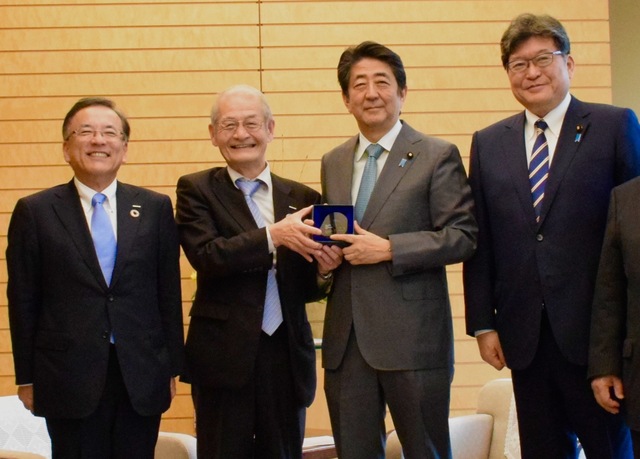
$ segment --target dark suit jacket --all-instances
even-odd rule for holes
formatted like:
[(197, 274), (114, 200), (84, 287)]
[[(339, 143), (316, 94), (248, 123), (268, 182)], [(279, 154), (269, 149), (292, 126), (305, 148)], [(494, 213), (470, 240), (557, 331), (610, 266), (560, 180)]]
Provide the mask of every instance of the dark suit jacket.
[(628, 424), (634, 430), (640, 430), (640, 231), (640, 178), (614, 188), (612, 194), (604, 242), (598, 273), (594, 297), (591, 327), (589, 365), (589, 378), (611, 374), (622, 378), (625, 391), (624, 405)]
[[(541, 311), (544, 304), (556, 340), (565, 358), (575, 364), (586, 366), (593, 290), (605, 225), (609, 194), (612, 187), (640, 174), (640, 127), (632, 111), (607, 105), (584, 103), (572, 98), (562, 126), (547, 182), (540, 221), (536, 223), (531, 197), (523, 134), (525, 117), (523, 112), (499, 122), (474, 134), (471, 151), (470, 182), (476, 204), (476, 215), (480, 229), (477, 252), (464, 266), (464, 278), (467, 334), (484, 329), (497, 329), (508, 366), (517, 370), (527, 368), (537, 349), (541, 323)], [(582, 138), (575, 142), (578, 125), (582, 126)]]
[[(167, 196), (122, 183), (117, 184), (118, 251), (111, 286), (107, 286), (101, 271), (87, 223), (75, 185), (72, 181), (18, 200), (9, 227), (7, 258), (9, 277), (8, 285), (9, 313), (17, 384), (34, 383), (35, 414), (55, 418), (83, 418), (95, 410), (103, 391), (110, 348), (109, 335), (113, 330), (121, 371), (134, 409), (141, 415), (158, 415), (170, 406), (170, 378), (180, 373), (183, 359), (183, 324), (182, 320), (178, 238), (170, 200)], [(139, 213), (138, 218), (132, 215), (133, 205)]]
[[(191, 318), (186, 345), (189, 378), (193, 383), (216, 388), (239, 388), (245, 384), (253, 371), (258, 350), (266, 289), (267, 273), (272, 265), (272, 256), (268, 251), (266, 231), (257, 227), (241, 191), (234, 186), (225, 167), (206, 170), (179, 178), (177, 189), (177, 221), (182, 244), (187, 257), (197, 273), (197, 290), (190, 314)], [(316, 385), (314, 344), (304, 304), (320, 297), (316, 276), (316, 266), (285, 247), (278, 247), (277, 252), (277, 278), (284, 321), (288, 336), (290, 356), (297, 399), (307, 407), (314, 398)], [(275, 221), (279, 221), (294, 209), (300, 209), (320, 201), (320, 194), (308, 187), (272, 174)]]
[[(453, 364), (452, 320), (448, 294), (445, 265), (462, 261), (474, 252), (477, 227), (471, 212), (472, 205), (471, 194), (458, 150), (453, 144), (421, 134), (404, 123), (377, 181), (360, 225), (365, 229), (391, 241), (394, 261), (370, 265), (352, 266), (345, 262), (336, 270), (325, 319), (323, 346), (323, 367), (335, 370), (341, 363), (352, 326), (354, 327), (359, 348), (369, 365), (381, 370), (404, 370), (446, 368)], [(350, 204), (354, 156), (358, 135), (325, 155), (322, 160), (322, 181), (323, 199), (330, 204)], [(399, 163), (402, 159), (407, 160), (402, 168)]]

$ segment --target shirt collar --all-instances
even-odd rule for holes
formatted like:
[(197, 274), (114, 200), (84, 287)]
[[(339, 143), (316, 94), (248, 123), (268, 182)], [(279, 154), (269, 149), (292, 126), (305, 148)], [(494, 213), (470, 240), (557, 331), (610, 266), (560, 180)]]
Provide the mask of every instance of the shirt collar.
[[(402, 122), (398, 119), (393, 127), (376, 143), (384, 148), (386, 152), (389, 152), (391, 149), (402, 128)], [(358, 161), (361, 159), (367, 147), (372, 144), (361, 132), (359, 135), (359, 141), (358, 145), (356, 149), (356, 156), (355, 160)]]
[[(92, 208), (92, 202), (93, 196), (98, 192), (84, 184), (76, 177), (74, 177), (74, 183), (80, 197), (82, 205), (85, 210)], [(107, 202), (111, 203), (115, 202), (115, 198), (117, 187), (117, 179), (100, 192), (106, 196)]]
[[(270, 166), (268, 161), (264, 170), (253, 180), (259, 180), (266, 185), (267, 189), (271, 189), (272, 185)], [(235, 187), (237, 188), (236, 180), (240, 178), (247, 180), (249, 180), (238, 172), (233, 169), (227, 165), (227, 170), (230, 177)]]
[[(547, 130), (557, 138), (559, 135), (565, 115), (568, 109), (571, 99), (570, 93), (567, 93), (563, 101), (546, 115), (543, 118), (548, 126)], [(535, 134), (535, 130), (534, 123), (540, 118), (528, 110), (525, 110), (526, 121), (525, 128), (525, 134), (526, 138), (532, 138)]]

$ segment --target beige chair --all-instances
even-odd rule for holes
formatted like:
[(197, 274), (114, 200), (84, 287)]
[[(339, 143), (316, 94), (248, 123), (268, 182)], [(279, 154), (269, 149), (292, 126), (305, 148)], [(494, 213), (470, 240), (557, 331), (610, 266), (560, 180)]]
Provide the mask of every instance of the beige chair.
[[(496, 379), (485, 384), (479, 392), (477, 414), (449, 418), (450, 435), (452, 445), (453, 459), (505, 459), (505, 440), (511, 407), (512, 387), (510, 379)], [(392, 430), (387, 439), (386, 459), (402, 459), (402, 450), (396, 432)]]
[[(51, 455), (51, 446), (44, 418), (34, 416), (31, 412), (25, 409), (17, 396), (0, 396), (0, 459), (49, 459)], [(160, 432), (155, 452), (155, 459), (196, 459), (196, 439), (192, 436), (178, 433)]]
[(155, 453), (155, 459), (197, 459), (197, 445), (196, 438), (190, 435), (180, 433), (160, 432), (156, 446)]

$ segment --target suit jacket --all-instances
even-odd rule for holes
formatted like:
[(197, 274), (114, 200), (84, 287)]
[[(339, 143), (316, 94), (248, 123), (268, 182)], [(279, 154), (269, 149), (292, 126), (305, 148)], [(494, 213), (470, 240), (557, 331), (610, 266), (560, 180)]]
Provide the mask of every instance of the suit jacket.
[[(214, 388), (239, 388), (247, 382), (254, 369), (260, 336), (266, 290), (267, 274), (273, 263), (265, 230), (257, 227), (241, 191), (232, 182), (225, 167), (209, 169), (179, 178), (177, 189), (177, 219), (182, 245), (189, 261), (197, 273), (197, 289), (190, 314), (191, 318), (186, 345), (188, 371), (191, 382)], [(316, 385), (314, 344), (310, 326), (306, 316), (305, 303), (321, 297), (316, 278), (316, 266), (282, 245), (277, 250), (277, 279), (285, 327), (287, 331), (296, 399), (307, 407), (314, 398)], [(320, 201), (320, 194), (307, 186), (272, 175), (275, 221), (279, 221), (294, 209), (300, 209)]]
[[(497, 329), (508, 366), (514, 369), (524, 369), (530, 364), (537, 349), (541, 323), (541, 310), (545, 308), (557, 343), (566, 359), (575, 364), (586, 366), (593, 290), (605, 225), (609, 195), (612, 187), (640, 174), (640, 126), (632, 111), (607, 105), (584, 103), (572, 98), (564, 119), (548, 177), (540, 220), (537, 224), (530, 192), (524, 138), (524, 111), (473, 134), (471, 151), (470, 182), (476, 204), (476, 215), (480, 229), (477, 252), (464, 266), (464, 278), (467, 334), (484, 329)], [(577, 126), (582, 126), (582, 137), (576, 139)]]
[(110, 348), (110, 332), (114, 333), (119, 364), (134, 409), (143, 416), (160, 414), (171, 405), (169, 378), (180, 373), (183, 359), (183, 331), (179, 263), (179, 243), (170, 200), (167, 196), (119, 182), (117, 188), (118, 248), (111, 286), (107, 286), (100, 268), (90, 232), (75, 185), (73, 181), (18, 200), (12, 216), (8, 236), (7, 262), (9, 275), (8, 286), (9, 313), (17, 384), (33, 383), (35, 414), (54, 418), (83, 418), (95, 411), (103, 391)]
[[(353, 325), (360, 351), (370, 366), (383, 370), (409, 370), (450, 367), (453, 361), (452, 321), (448, 293), (445, 265), (462, 261), (474, 252), (477, 227), (471, 212), (472, 198), (458, 150), (453, 144), (421, 134), (404, 123), (377, 181), (360, 225), (366, 230), (391, 241), (394, 259), (390, 262), (352, 266), (346, 261), (335, 271), (333, 288), (329, 298), (325, 320), (323, 346), (323, 367), (336, 370), (342, 361), (350, 332)], [(323, 199), (330, 204), (350, 204), (354, 156), (358, 137), (355, 136), (322, 157), (322, 181)]]
[(589, 378), (611, 374), (622, 378), (625, 391), (624, 407), (628, 424), (632, 430), (640, 431), (640, 362), (638, 358), (640, 339), (640, 229), (640, 178), (634, 180), (615, 188), (612, 193), (605, 236), (594, 295), (591, 328), (589, 362)]

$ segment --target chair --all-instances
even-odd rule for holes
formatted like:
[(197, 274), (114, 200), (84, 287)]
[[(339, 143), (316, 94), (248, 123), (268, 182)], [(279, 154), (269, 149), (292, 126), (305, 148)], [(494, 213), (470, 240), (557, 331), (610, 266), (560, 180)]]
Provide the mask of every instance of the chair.
[[(507, 378), (489, 381), (479, 392), (477, 414), (449, 418), (450, 435), (452, 447), (453, 459), (496, 459), (505, 457), (505, 440), (511, 412), (512, 389), (511, 380)], [(386, 454), (387, 459), (402, 459), (402, 449), (396, 433), (393, 431), (388, 434)]]
[[(50, 441), (44, 418), (35, 416), (23, 406), (17, 395), (0, 397), (0, 458), (8, 457), (13, 458), (40, 457), (51, 458), (51, 450)], [(18, 455), (18, 452), (25, 453), (32, 453), (31, 456)]]
[[(0, 396), (0, 459), (51, 459), (51, 444), (44, 418), (35, 416), (30, 411), (26, 410), (18, 396)], [(160, 432), (155, 451), (155, 459), (196, 459), (196, 438), (189, 435), (178, 433)]]
[(197, 443), (196, 438), (190, 435), (180, 433), (160, 432), (156, 446), (155, 453), (155, 459), (197, 459)]

